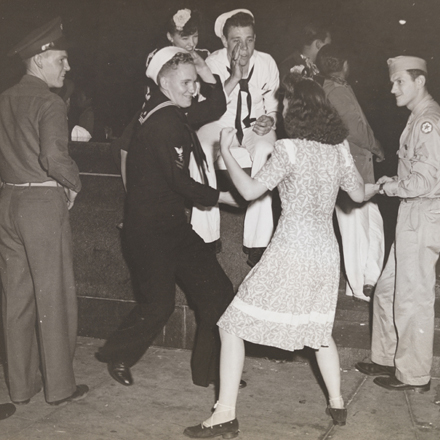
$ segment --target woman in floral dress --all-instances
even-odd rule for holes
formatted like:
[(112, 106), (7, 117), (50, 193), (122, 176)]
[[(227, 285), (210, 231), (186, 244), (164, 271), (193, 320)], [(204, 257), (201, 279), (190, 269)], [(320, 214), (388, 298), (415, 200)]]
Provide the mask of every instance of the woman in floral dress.
[(184, 434), (194, 438), (207, 438), (220, 435), (232, 438), (238, 435), (238, 422), (235, 416), (235, 408), (245, 355), (244, 340), (294, 351), (307, 346), (316, 350), (316, 358), (329, 395), (328, 411), (336, 424), (345, 424), (346, 410), (341, 396), (339, 358), (334, 340), (331, 335), (335, 314), (340, 273), (338, 245), (333, 231), (332, 216), (338, 191), (341, 187), (354, 201), (361, 202), (364, 198), (364, 184), (355, 166), (346, 141), (347, 130), (334, 109), (330, 106), (321, 87), (316, 82), (291, 72), (284, 80), (285, 96), (283, 113), (286, 130), (290, 138), (277, 141), (271, 158), (254, 178), (247, 175), (237, 164), (229, 151), (235, 129), (224, 129), (221, 138), (221, 152), (234, 184), (246, 201), (258, 198), (266, 191), (278, 187), (282, 204), (282, 214), (272, 240), (260, 261), (243, 281), (236, 296), (218, 323), (222, 342), (220, 369), (220, 394), (213, 415), (202, 424), (185, 429)]

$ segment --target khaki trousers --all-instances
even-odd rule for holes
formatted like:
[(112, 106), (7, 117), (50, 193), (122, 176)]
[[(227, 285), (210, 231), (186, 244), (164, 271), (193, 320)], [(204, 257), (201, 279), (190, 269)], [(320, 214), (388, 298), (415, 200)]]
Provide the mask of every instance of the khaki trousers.
[(396, 231), (396, 239), (385, 268), (378, 282), (374, 296), (372, 344), (372, 361), (382, 365), (395, 366), (397, 379), (409, 385), (423, 385), (429, 382), (433, 356), (435, 286), (436, 278), (436, 266), (440, 250), (440, 199), (420, 199), (411, 201), (402, 201), (399, 208)]
[(0, 191), (0, 273), (2, 288), (2, 310), (6, 349), (10, 396), (13, 401), (22, 401), (31, 398), (41, 387), (40, 367), (43, 380), (46, 400), (50, 402), (69, 397), (76, 389), (72, 362), (75, 349), (77, 330), (77, 303), (73, 270), (71, 234), (68, 211), (64, 192), (62, 187), (17, 187), (6, 185)]

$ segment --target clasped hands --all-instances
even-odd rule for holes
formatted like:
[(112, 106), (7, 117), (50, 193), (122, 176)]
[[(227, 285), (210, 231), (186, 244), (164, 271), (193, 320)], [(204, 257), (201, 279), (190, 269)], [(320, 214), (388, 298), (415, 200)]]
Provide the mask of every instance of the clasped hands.
[(391, 177), (385, 176), (380, 177), (375, 184), (365, 183), (365, 194), (364, 201), (368, 201), (374, 196), (379, 193), (381, 194), (385, 194), (389, 196), (394, 195), (389, 189), (385, 187), (385, 184), (392, 182), (396, 182), (396, 179)]

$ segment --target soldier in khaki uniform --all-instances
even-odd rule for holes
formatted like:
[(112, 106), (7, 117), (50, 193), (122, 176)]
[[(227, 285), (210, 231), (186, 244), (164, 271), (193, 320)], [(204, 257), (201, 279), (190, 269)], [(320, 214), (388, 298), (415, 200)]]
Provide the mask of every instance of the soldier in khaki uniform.
[(426, 61), (417, 57), (401, 56), (388, 60), (392, 90), (399, 107), (405, 106), (412, 112), (400, 139), (398, 174), (392, 178), (384, 176), (378, 180), (377, 192), (401, 199), (396, 228), (396, 238), (386, 266), (377, 284), (374, 300), (371, 364), (361, 362), (355, 365), (363, 373), (378, 377), (373, 381), (382, 387), (393, 390), (413, 390), (421, 392), (430, 390), (430, 373), (433, 356), (435, 287), (436, 274), (435, 269), (440, 250), (440, 107), (429, 94), (426, 87), (427, 75)]

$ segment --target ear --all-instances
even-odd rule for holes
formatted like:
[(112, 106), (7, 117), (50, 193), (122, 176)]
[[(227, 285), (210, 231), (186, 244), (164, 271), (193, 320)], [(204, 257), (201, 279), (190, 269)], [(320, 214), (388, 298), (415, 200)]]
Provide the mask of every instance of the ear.
[(173, 40), (172, 36), (168, 31), (167, 33), (167, 38), (171, 44), (172, 42), (173, 44)]
[(164, 90), (168, 90), (169, 81), (167, 76), (162, 76), (159, 80), (159, 87)]
[(415, 79), (416, 85), (417, 83), (418, 88), (423, 88), (425, 86), (426, 82), (426, 77), (424, 75), (420, 75)]
[(225, 48), (227, 48), (227, 40), (225, 36), (223, 35), (222, 34), (221, 39), (222, 43)]
[(38, 54), (33, 57), (33, 59), (34, 63), (38, 66), (37, 67), (41, 69), (43, 66), (43, 57), (40, 55), (42, 54)]

